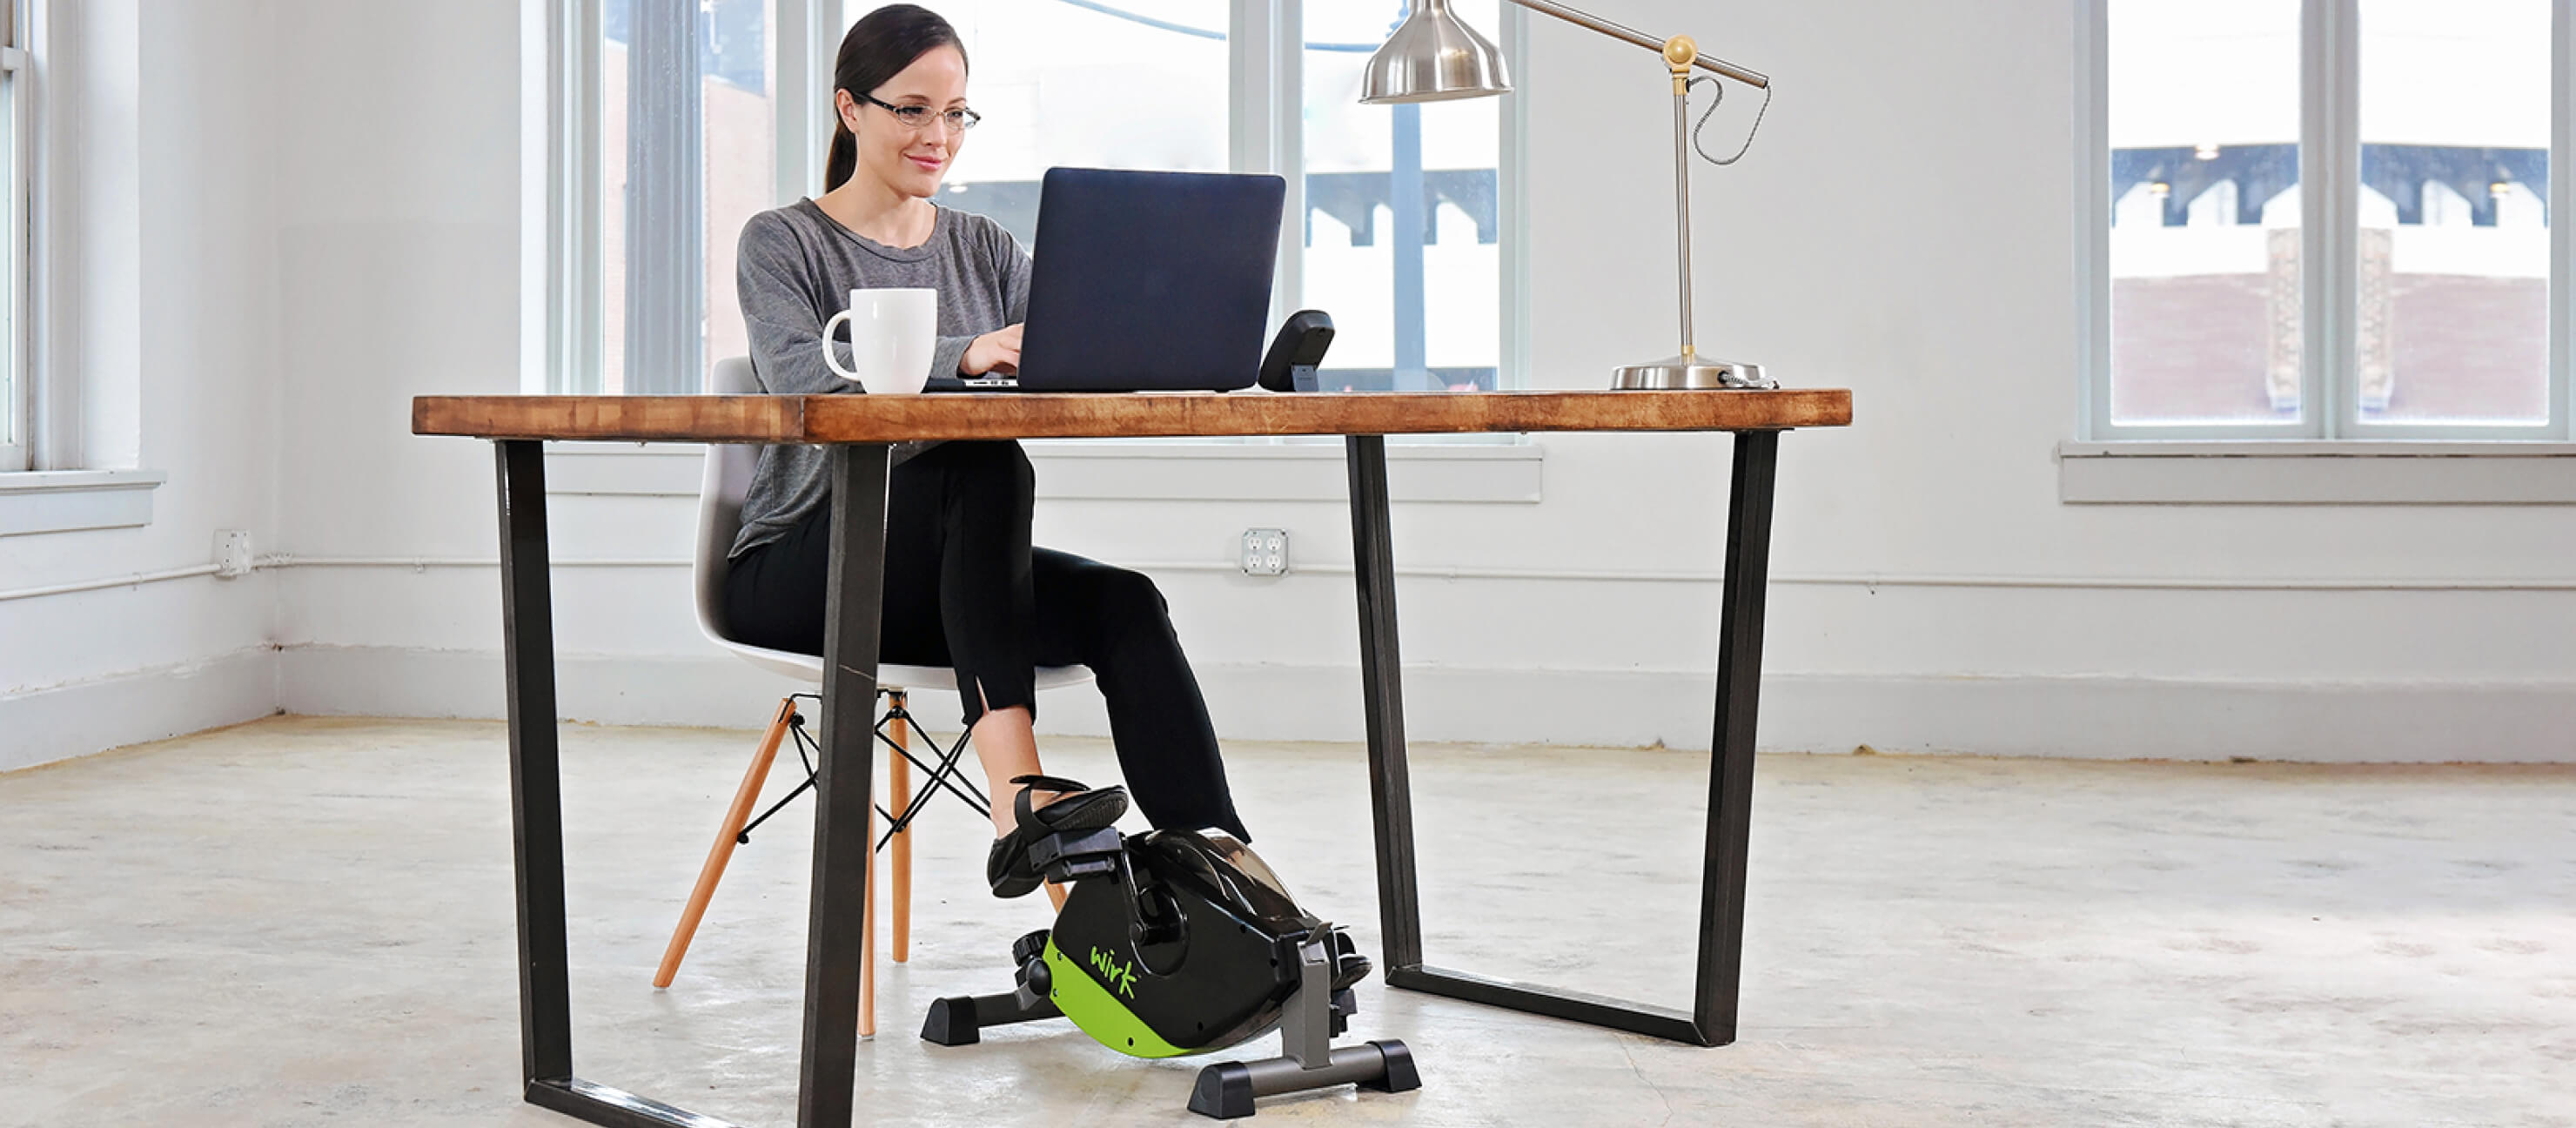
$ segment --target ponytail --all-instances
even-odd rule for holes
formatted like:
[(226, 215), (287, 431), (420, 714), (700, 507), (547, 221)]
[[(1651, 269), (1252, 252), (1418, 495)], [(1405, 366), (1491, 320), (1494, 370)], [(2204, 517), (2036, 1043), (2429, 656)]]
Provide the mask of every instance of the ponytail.
[(827, 192), (838, 188), (854, 174), (856, 161), (856, 141), (846, 123), (840, 120), (836, 108), (834, 131), (827, 151), (824, 185)]

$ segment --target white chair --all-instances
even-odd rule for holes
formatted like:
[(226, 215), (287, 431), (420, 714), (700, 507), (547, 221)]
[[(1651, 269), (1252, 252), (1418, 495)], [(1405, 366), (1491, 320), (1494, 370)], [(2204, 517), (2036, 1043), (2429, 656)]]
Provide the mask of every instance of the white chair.
[[(726, 625), (723, 596), (731, 546), (740, 528), (740, 512), (761, 448), (743, 444), (708, 444), (702, 483), (693, 572), (698, 623), (707, 639), (756, 666), (811, 684), (817, 691), (782, 698), (729, 807), (654, 979), (657, 989), (670, 985), (734, 848), (758, 822), (750, 817), (782, 739), (794, 731), (802, 756), (806, 743), (796, 698), (818, 698), (824, 664), (819, 657), (752, 646), (733, 639)], [(953, 669), (885, 664), (879, 667), (879, 688), (889, 707), (877, 726), (879, 739), (890, 747), (888, 793), (896, 807), (873, 811), (869, 833), (875, 837), (874, 814), (888, 818), (892, 830), (875, 845), (892, 847), (892, 959), (899, 964), (908, 960), (912, 817), (933, 790), (944, 788), (981, 812), (988, 801), (972, 781), (956, 774), (967, 743), (963, 733), (946, 749), (932, 742), (938, 761), (920, 764), (909, 745), (913, 722), (906, 706), (911, 689), (955, 690)], [(874, 1034), (876, 891), (875, 853), (871, 849), (860, 1033)], [(760, 390), (748, 357), (720, 360), (712, 370), (707, 391), (716, 394), (757, 394)], [(1086, 667), (1039, 667), (1034, 682), (1039, 690), (1088, 683), (1094, 676)], [(917, 763), (930, 775), (918, 795), (911, 790), (909, 769)], [(762, 820), (812, 784), (810, 761), (807, 780), (761, 815)]]

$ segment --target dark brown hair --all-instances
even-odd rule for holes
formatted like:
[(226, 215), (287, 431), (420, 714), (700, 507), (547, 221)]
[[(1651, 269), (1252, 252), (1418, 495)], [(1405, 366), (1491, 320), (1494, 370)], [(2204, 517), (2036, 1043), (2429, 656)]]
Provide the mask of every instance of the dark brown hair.
[[(965, 49), (953, 26), (938, 14), (912, 4), (897, 3), (878, 8), (851, 26), (838, 49), (834, 74), (834, 91), (847, 90), (856, 98), (866, 96), (931, 51), (941, 47), (954, 47), (964, 59)], [(856, 139), (839, 116), (835, 98), (835, 126), (827, 155), (825, 189), (837, 189), (856, 172)]]

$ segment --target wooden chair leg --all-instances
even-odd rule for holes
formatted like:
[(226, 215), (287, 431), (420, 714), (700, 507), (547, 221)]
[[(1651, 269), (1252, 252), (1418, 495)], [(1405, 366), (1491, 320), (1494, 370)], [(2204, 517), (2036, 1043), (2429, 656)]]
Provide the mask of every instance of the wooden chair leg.
[(790, 718), (794, 715), (794, 699), (783, 698), (739, 786), (653, 980), (656, 989), (670, 986), (740, 835), (758, 799), (778, 749), (788, 731)]
[[(874, 847), (876, 813), (872, 806), (868, 813), (866, 834), (867, 852), (867, 895), (863, 918), (863, 945), (859, 1031), (861, 1038), (872, 1038), (876, 1031), (876, 989), (877, 983), (876, 940), (878, 929), (879, 887), (877, 877), (877, 853)], [(868, 770), (873, 771), (873, 762), (867, 764)]]
[[(892, 835), (891, 918), (891, 960), (897, 964), (907, 963), (912, 871), (912, 836), (909, 823)], [(904, 753), (909, 744), (908, 723), (899, 715), (892, 723), (890, 734), (898, 750), (889, 760), (890, 788), (893, 814), (899, 822), (909, 813), (912, 800), (909, 778), (909, 759)], [(905, 705), (905, 691), (895, 690), (890, 695), (892, 704), (898, 711)]]

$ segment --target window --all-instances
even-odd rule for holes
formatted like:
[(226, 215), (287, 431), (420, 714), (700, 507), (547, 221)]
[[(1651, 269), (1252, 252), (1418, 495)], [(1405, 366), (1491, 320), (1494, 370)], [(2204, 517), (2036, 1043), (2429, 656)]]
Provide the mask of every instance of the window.
[(33, 392), (30, 371), (29, 231), (27, 227), (30, 203), (28, 69), (16, 3), (0, 0), (0, 179), (0, 207), (6, 208), (5, 249), (0, 249), (0, 473), (30, 468)]
[(2557, 215), (2576, 187), (2552, 170), (2570, 158), (2570, 36), (2576, 36), (2575, 0), (2092, 0), (2092, 74), (2088, 424), (2093, 438), (2432, 438), (2569, 439), (2571, 242)]
[[(1490, 390), (1498, 387), (1502, 282), (1499, 173), (1504, 99), (1488, 98), (1386, 107), (1358, 105), (1364, 64), (1405, 15), (1405, 5), (1384, 0), (1304, 0), (1303, 303), (1334, 314), (1337, 334), (1322, 375), (1326, 386), (1364, 390)], [(1470, 27), (1499, 32), (1499, 0), (1460, 0), (1455, 11)]]
[[(983, 118), (941, 189), (940, 204), (990, 215), (1033, 248), (1041, 177), (1053, 166), (1280, 172), (1292, 178), (1274, 306), (1325, 308), (1338, 324), (1326, 379), (1352, 389), (1505, 387), (1504, 99), (1400, 108), (1358, 106), (1359, 67), (1407, 12), (1399, 0), (951, 0), (936, 7), (959, 30), (973, 61), (972, 100)], [(556, 47), (557, 71), (574, 73), (556, 128), (574, 173), (557, 183), (555, 344), (548, 388), (564, 391), (694, 391), (709, 360), (746, 350), (733, 284), (735, 238), (751, 213), (819, 191), (831, 69), (843, 29), (880, 5), (874, 0), (569, 0), (558, 28), (599, 48), (584, 79), (581, 53)], [(1491, 33), (1505, 26), (1496, 0), (1464, 0), (1460, 15)], [(596, 133), (595, 154), (581, 144), (585, 119)]]
[(735, 295), (734, 258), (738, 233), (750, 216), (777, 204), (776, 82), (769, 0), (601, 0), (599, 73), (600, 137), (598, 228), (601, 333), (595, 383), (580, 390), (674, 393), (697, 391), (711, 357), (741, 355), (748, 346)]

